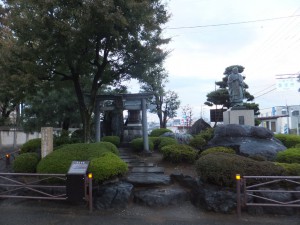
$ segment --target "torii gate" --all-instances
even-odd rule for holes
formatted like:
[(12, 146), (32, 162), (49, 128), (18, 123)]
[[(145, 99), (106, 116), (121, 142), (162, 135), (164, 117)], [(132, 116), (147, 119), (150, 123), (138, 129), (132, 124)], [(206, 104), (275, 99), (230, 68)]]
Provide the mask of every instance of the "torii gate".
[[(101, 133), (100, 126), (100, 111), (109, 111), (117, 109), (126, 110), (142, 110), (142, 131), (144, 150), (145, 154), (150, 154), (148, 136), (147, 115), (146, 111), (149, 106), (145, 100), (153, 97), (153, 93), (136, 93), (134, 94), (126, 94), (104, 95), (97, 95), (96, 99), (95, 112), (95, 138), (96, 142), (100, 142)], [(103, 104), (106, 100), (110, 100), (114, 101), (114, 104), (107, 106)]]

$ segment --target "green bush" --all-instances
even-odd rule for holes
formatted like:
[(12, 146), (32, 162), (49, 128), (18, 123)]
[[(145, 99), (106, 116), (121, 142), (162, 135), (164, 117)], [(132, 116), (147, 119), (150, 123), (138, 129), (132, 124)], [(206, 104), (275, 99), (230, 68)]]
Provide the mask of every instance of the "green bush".
[(23, 153), (34, 152), (39, 154), (40, 156), (41, 150), (41, 138), (35, 138), (37, 139), (32, 139), (23, 144), (21, 147), (20, 153), (23, 154)]
[(39, 162), (39, 157), (37, 153), (31, 152), (27, 152), (29, 153), (25, 153), (21, 154), (18, 156), (16, 158), (13, 162), (13, 169), (15, 173), (34, 173), (36, 170), (37, 165)]
[(285, 163), (300, 163), (300, 148), (290, 148), (283, 151), (277, 153), (276, 161), (278, 162)]
[(160, 137), (159, 140), (158, 150), (160, 150), (164, 147), (170, 145), (178, 144), (178, 143), (174, 138), (168, 137)]
[(104, 154), (101, 157), (92, 159), (89, 166), (89, 172), (91, 172), (95, 181), (100, 182), (107, 180), (116, 176), (125, 174), (128, 170), (128, 168), (127, 164), (114, 154), (109, 152)]
[(201, 136), (202, 138), (206, 140), (206, 142), (207, 142), (213, 138), (214, 130), (213, 128), (209, 128), (205, 130), (200, 132), (197, 136)]
[(276, 163), (276, 165), (283, 167), (286, 171), (288, 176), (300, 176), (300, 164), (298, 163), (290, 163), (292, 164), (286, 163)]
[(300, 136), (288, 134), (276, 134), (275, 137), (281, 141), (285, 147), (289, 148), (293, 148), (294, 147), (298, 144), (300, 144)]
[(165, 128), (157, 128), (159, 129), (155, 129), (151, 131), (150, 136), (153, 137), (158, 137), (165, 133), (170, 132), (174, 133), (172, 131), (172, 130)]
[(149, 139), (152, 143), (153, 141), (153, 149), (158, 149), (159, 143), (160, 145), (161, 137), (150, 137), (149, 135)]
[(299, 148), (300, 150), (300, 143), (298, 144), (297, 145), (296, 143), (295, 148)]
[[(137, 139), (133, 139), (130, 143), (130, 146), (133, 151), (138, 152), (142, 152), (144, 149), (143, 138), (135, 138)], [(153, 151), (154, 147), (154, 145), (151, 139), (148, 139), (149, 146), (149, 150), (152, 151)]]
[(112, 143), (113, 144), (117, 147), (121, 146), (120, 145), (120, 137), (118, 136), (105, 136), (101, 138), (101, 141), (108, 142)]
[(232, 148), (220, 146), (215, 147), (209, 148), (205, 150), (202, 153), (201, 151), (200, 157), (201, 157), (208, 154), (213, 153), (220, 152), (232, 154), (236, 154), (236, 153)]
[(221, 151), (216, 153), (211, 153), (199, 158), (196, 163), (196, 170), (198, 174), (204, 182), (208, 182), (216, 185), (230, 187), (234, 187), (236, 182), (235, 177), (236, 174), (239, 174), (243, 176), (277, 176), (284, 175), (285, 171), (282, 167), (278, 166), (271, 162), (265, 161), (262, 162), (253, 160), (252, 159), (234, 154), (222, 153)]
[(189, 145), (195, 148), (200, 150), (203, 149), (203, 148), (206, 144), (207, 143), (205, 139), (200, 135), (196, 135), (192, 140), (191, 138)]
[(193, 163), (196, 159), (198, 151), (191, 147), (191, 146), (179, 144), (174, 144), (172, 145), (168, 145), (162, 148), (161, 151), (163, 155), (163, 158), (167, 161), (169, 161), (173, 163), (177, 163), (184, 162)]
[(100, 157), (105, 153), (110, 152), (118, 155), (118, 149), (113, 144), (106, 142), (95, 143), (87, 144), (81, 143), (66, 145), (49, 154), (38, 163), (37, 170), (38, 173), (57, 173), (62, 174), (67, 173), (72, 161), (85, 161)]

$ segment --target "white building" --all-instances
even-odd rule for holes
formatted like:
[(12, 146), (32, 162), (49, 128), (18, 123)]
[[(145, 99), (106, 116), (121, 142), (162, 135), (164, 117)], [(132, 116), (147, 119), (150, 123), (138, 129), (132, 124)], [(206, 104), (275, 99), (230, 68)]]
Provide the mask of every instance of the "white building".
[(293, 105), (289, 106), (276, 106), (271, 108), (260, 110), (261, 114), (257, 117), (261, 122), (260, 126), (266, 127), (270, 130), (275, 133), (291, 134), (295, 134), (299, 135), (300, 123), (300, 105)]

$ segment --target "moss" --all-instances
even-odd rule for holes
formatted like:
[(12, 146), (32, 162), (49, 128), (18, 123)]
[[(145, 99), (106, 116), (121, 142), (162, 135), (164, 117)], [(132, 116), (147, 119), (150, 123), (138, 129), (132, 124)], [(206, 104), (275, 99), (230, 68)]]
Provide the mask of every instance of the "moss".
[(155, 129), (151, 131), (150, 136), (153, 137), (158, 137), (165, 133), (170, 132), (172, 132), (172, 130), (165, 128), (158, 128), (160, 129)]
[(236, 154), (236, 152), (232, 149), (228, 147), (218, 146), (216, 147), (209, 148), (205, 150), (202, 153), (201, 151), (200, 157), (204, 156), (208, 154), (218, 152), (222, 152), (232, 154)]
[(29, 152), (28, 153), (24, 153), (16, 157), (16, 158), (13, 162), (13, 171), (17, 173), (32, 173), (36, 172), (36, 168), (39, 161), (39, 157), (37, 153)]
[(128, 168), (127, 164), (114, 154), (109, 152), (104, 154), (101, 157), (92, 159), (90, 163), (89, 170), (93, 175), (94, 180), (98, 182), (101, 182), (107, 180), (116, 176), (125, 174), (128, 170)]
[(101, 141), (108, 142), (112, 143), (113, 144), (117, 147), (121, 146), (120, 145), (120, 137), (116, 136), (105, 136), (103, 137), (102, 137)]
[(300, 163), (300, 148), (289, 148), (284, 151), (278, 152), (277, 155), (276, 160), (277, 162), (286, 163)]
[(39, 154), (40, 156), (41, 148), (41, 138), (35, 138), (37, 139), (32, 139), (28, 141), (21, 146), (21, 150), (20, 152), (21, 154), (29, 152), (34, 152)]
[(243, 176), (277, 176), (284, 175), (285, 171), (282, 167), (278, 166), (271, 162), (265, 161), (261, 162), (253, 160), (249, 158), (233, 154), (218, 152), (216, 153), (211, 153), (199, 158), (196, 163), (196, 170), (198, 174), (204, 182), (208, 182), (216, 185), (228, 187), (234, 187), (236, 183), (235, 178), (235, 174), (240, 174)]
[(184, 162), (193, 163), (196, 159), (198, 151), (191, 147), (191, 146), (179, 144), (174, 144), (172, 145), (168, 145), (162, 148), (161, 151), (163, 155), (164, 160), (174, 163), (179, 163)]

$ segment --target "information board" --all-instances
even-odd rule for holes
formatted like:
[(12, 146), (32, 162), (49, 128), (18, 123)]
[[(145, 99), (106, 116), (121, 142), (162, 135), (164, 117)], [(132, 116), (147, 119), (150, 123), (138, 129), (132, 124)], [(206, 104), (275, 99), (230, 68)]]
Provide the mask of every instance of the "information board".
[(89, 161), (72, 161), (72, 163), (69, 169), (68, 174), (78, 174), (83, 175), (87, 173), (87, 170), (89, 165)]

